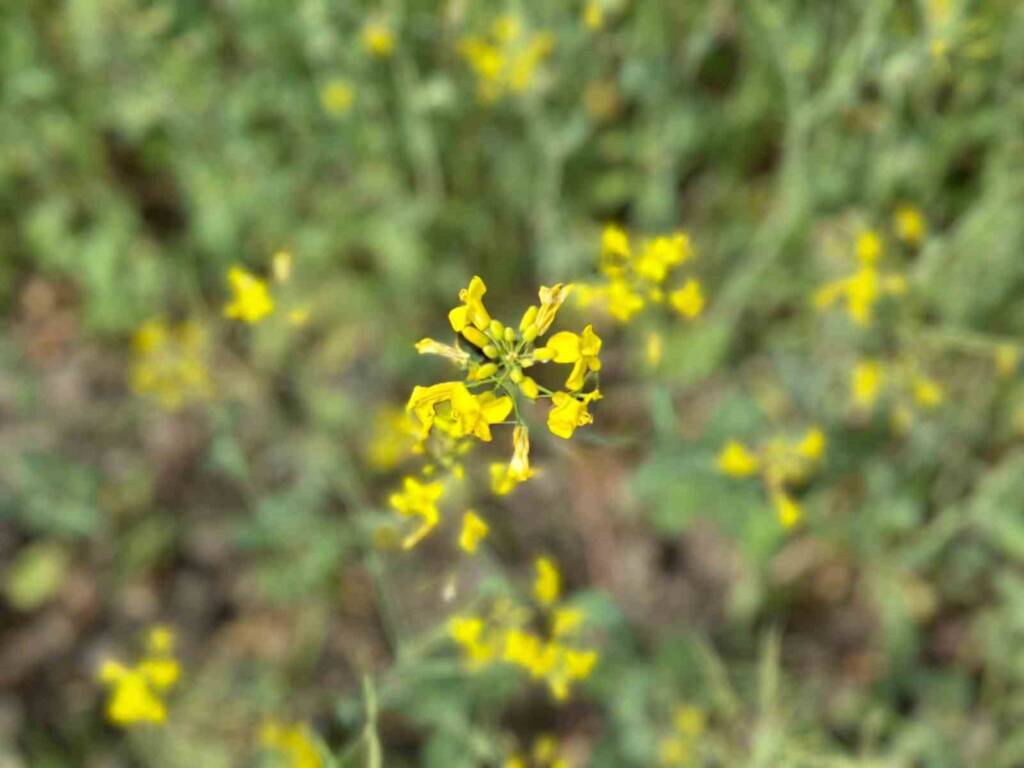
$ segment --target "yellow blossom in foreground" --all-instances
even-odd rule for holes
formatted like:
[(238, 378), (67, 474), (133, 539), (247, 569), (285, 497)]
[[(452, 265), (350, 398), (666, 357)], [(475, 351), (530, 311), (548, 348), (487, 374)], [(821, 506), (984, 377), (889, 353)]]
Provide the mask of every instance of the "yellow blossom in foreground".
[(331, 80), (324, 85), (320, 92), (320, 101), (324, 111), (333, 116), (339, 116), (345, 114), (351, 109), (355, 96), (354, 87), (346, 80), (338, 78)]
[(916, 246), (923, 240), (927, 232), (927, 225), (924, 217), (920, 210), (913, 206), (905, 204), (898, 207), (894, 214), (894, 228), (898, 238), (909, 245)]
[(551, 605), (558, 599), (560, 592), (561, 576), (553, 561), (545, 557), (540, 557), (535, 562), (536, 573), (533, 590), (535, 597), (539, 603), (546, 606)]
[(548, 340), (547, 348), (551, 353), (551, 359), (557, 363), (572, 363), (574, 367), (566, 383), (566, 388), (572, 392), (583, 388), (585, 376), (591, 371), (598, 372), (601, 367), (599, 357), (602, 341), (593, 330), (592, 325), (587, 325), (581, 335), (565, 331), (556, 334)]
[(110, 659), (100, 666), (99, 680), (110, 689), (106, 712), (108, 720), (114, 724), (125, 727), (145, 723), (156, 724), (163, 723), (167, 717), (167, 709), (163, 698), (168, 690), (175, 685), (180, 676), (180, 667), (173, 655), (174, 634), (164, 626), (150, 630), (147, 640), (147, 653), (135, 666), (128, 666)]
[(486, 293), (487, 289), (482, 279), (478, 276), (474, 276), (467, 288), (460, 290), (459, 297), (463, 304), (449, 311), (449, 319), (452, 329), (458, 333), (462, 331), (471, 324), (481, 331), (486, 331), (489, 327), (491, 320), (490, 316), (483, 303), (483, 297)]
[(239, 320), (249, 324), (255, 324), (274, 311), (274, 303), (270, 295), (266, 282), (240, 267), (235, 266), (230, 268), (228, 275), (229, 286), (233, 293), (233, 299), (225, 305), (223, 312), (226, 317)]
[(274, 722), (265, 724), (260, 733), (260, 740), (263, 747), (276, 754), (287, 768), (321, 768), (324, 764), (319, 750), (308, 727), (300, 722), (290, 725)]
[(364, 49), (372, 56), (379, 59), (387, 58), (392, 55), (394, 48), (394, 37), (390, 28), (381, 22), (370, 22), (363, 27), (362, 34), (362, 41)]
[(459, 547), (469, 554), (474, 554), (479, 544), (488, 534), (489, 528), (485, 521), (471, 511), (467, 511), (464, 515), (459, 541)]
[(579, 398), (566, 392), (555, 392), (552, 397), (553, 405), (549, 412), (547, 423), (549, 430), (555, 435), (564, 439), (571, 438), (576, 428), (587, 425), (593, 422), (593, 418), (587, 410), (589, 403), (601, 397), (599, 391), (595, 390)]

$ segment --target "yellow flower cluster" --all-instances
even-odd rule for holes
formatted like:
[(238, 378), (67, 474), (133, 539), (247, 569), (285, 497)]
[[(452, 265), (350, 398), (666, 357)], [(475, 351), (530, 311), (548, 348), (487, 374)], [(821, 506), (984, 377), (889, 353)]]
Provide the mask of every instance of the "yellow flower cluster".
[(132, 344), (132, 360), (129, 375), (129, 385), (137, 395), (151, 399), (167, 410), (176, 410), (191, 403), (208, 399), (212, 394), (213, 388), (206, 362), (208, 351), (208, 340), (204, 329), (195, 322), (185, 322), (173, 326), (159, 320), (149, 320), (135, 332)]
[(180, 667), (173, 655), (175, 639), (173, 632), (167, 628), (158, 626), (149, 630), (146, 639), (146, 655), (132, 667), (113, 660), (104, 661), (99, 670), (99, 680), (110, 690), (105, 713), (111, 723), (124, 727), (147, 723), (158, 724), (166, 721), (167, 713), (164, 696), (180, 677)]
[(823, 457), (826, 445), (826, 437), (820, 428), (812, 427), (800, 439), (793, 440), (782, 437), (774, 437), (757, 450), (752, 450), (738, 440), (729, 440), (721, 450), (717, 458), (718, 470), (731, 477), (740, 478), (760, 475), (774, 506), (780, 523), (785, 528), (790, 528), (799, 523), (803, 516), (801, 507), (792, 497), (788, 489), (794, 484), (802, 482)]
[(532, 746), (528, 753), (517, 752), (508, 757), (504, 763), (504, 768), (568, 768), (569, 762), (561, 753), (561, 749), (557, 739), (553, 736), (545, 734), (537, 737), (533, 742)]
[(889, 362), (866, 358), (855, 364), (850, 376), (850, 397), (853, 407), (863, 412), (871, 412), (882, 397), (889, 399), (893, 406), (892, 419), (896, 429), (906, 429), (913, 420), (914, 408), (930, 410), (940, 406), (946, 397), (942, 384), (922, 372), (916, 364), (899, 361)]
[(676, 709), (673, 719), (673, 734), (662, 739), (659, 749), (659, 765), (674, 768), (691, 764), (696, 744), (705, 729), (706, 719), (702, 710), (690, 705), (681, 705)]
[(577, 301), (582, 307), (594, 304), (602, 307), (619, 322), (626, 323), (649, 303), (656, 304), (666, 303), (682, 317), (692, 320), (704, 311), (705, 297), (701, 283), (696, 278), (688, 277), (677, 288), (666, 293), (665, 285), (674, 274), (675, 270), (693, 258), (693, 249), (688, 235), (683, 232), (649, 238), (635, 249), (628, 232), (616, 226), (608, 225), (602, 235), (600, 268), (606, 280), (603, 284), (578, 286)]
[[(450, 636), (461, 649), (463, 658), (469, 668), (475, 670), (495, 664), (504, 664), (521, 670), (535, 680), (544, 680), (555, 700), (564, 701), (569, 697), (572, 684), (586, 679), (591, 675), (598, 660), (597, 650), (578, 645), (578, 636), (585, 619), (582, 610), (560, 604), (561, 577), (556, 565), (550, 559), (541, 557), (535, 563), (536, 574), (533, 592), (536, 607), (531, 609), (503, 602), (498, 604), (489, 616), (457, 615), (449, 621)], [(530, 628), (542, 621), (548, 631), (543, 636)]]
[[(268, 282), (239, 266), (235, 265), (230, 268), (227, 274), (227, 281), (233, 297), (223, 308), (223, 315), (230, 319), (236, 319), (246, 324), (255, 325), (274, 313), (276, 305)], [(294, 262), (291, 253), (283, 250), (274, 254), (272, 261), (272, 273), (275, 282), (279, 284), (289, 283)], [(287, 321), (293, 325), (303, 325), (308, 318), (308, 309), (296, 306), (287, 311)]]
[(285, 724), (272, 721), (263, 726), (260, 733), (260, 742), (265, 749), (272, 753), (276, 760), (273, 765), (282, 768), (322, 768), (324, 761), (308, 727), (304, 723)]
[(503, 15), (494, 20), (488, 35), (473, 35), (463, 38), (458, 49), (476, 75), (478, 95), (482, 102), (495, 102), (510, 93), (521, 93), (530, 89), (535, 79), (536, 71), (551, 52), (555, 38), (549, 31), (529, 35), (523, 31), (520, 19), (513, 15)]
[(825, 284), (814, 294), (814, 303), (821, 310), (827, 309), (839, 302), (845, 302), (848, 316), (856, 325), (867, 326), (872, 323), (876, 306), (881, 299), (887, 296), (899, 296), (906, 293), (907, 285), (903, 274), (879, 271), (878, 264), (884, 250), (881, 236), (872, 229), (859, 234), (855, 249), (859, 268), (847, 277)]

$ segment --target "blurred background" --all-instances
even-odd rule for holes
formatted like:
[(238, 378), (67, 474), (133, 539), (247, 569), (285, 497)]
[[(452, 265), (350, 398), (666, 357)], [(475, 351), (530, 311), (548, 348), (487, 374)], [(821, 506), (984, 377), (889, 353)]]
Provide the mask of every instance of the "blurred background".
[[(571, 766), (1024, 766), (1024, 391), (1016, 369), (1024, 319), (1024, 8), (1012, 0), (750, 0), (543, 2), (256, 0), (13, 0), (0, 7), (0, 760), (1, 768), (374, 765), (363, 726), (369, 698), (378, 707), (373, 729), (387, 766), (496, 766), (550, 734)], [(652, 310), (625, 325), (569, 302), (560, 328), (594, 322), (603, 339), (602, 401), (591, 406), (596, 422), (567, 443), (547, 434), (537, 411), (532, 460), (542, 473), (508, 497), (476, 496), (492, 525), (492, 555), (460, 562), (443, 541), (406, 553), (382, 551), (377, 535), (411, 447), (394, 422), (413, 385), (447, 378), (445, 362), (418, 357), (412, 344), (426, 335), (448, 340), (447, 313), (473, 274), (485, 278), (491, 313), (514, 323), (542, 284), (597, 281), (602, 227), (613, 222), (641, 235), (687, 231), (708, 305), (695, 322)], [(486, 583), (528, 579), (535, 552), (556, 557), (602, 656), (594, 675), (564, 706), (515, 677), (468, 675), (444, 635), (444, 617)], [(133, 659), (146, 626), (174, 627), (183, 671), (164, 727), (122, 730), (107, 722), (96, 667), (107, 656)], [(714, 460), (729, 438), (755, 444), (814, 425), (829, 437), (821, 467), (797, 489), (805, 522), (783, 530), (761, 485), (720, 474)], [(905, 274), (909, 288), (865, 328), (813, 305), (817, 288), (855, 270), (854, 243), (865, 230), (881, 233), (886, 268)], [(853, 364), (869, 356), (928, 371), (944, 392), (938, 408), (853, 411), (847, 382)], [(275, 252), (295, 257), (277, 299), (294, 321), (248, 325), (223, 317), (231, 265), (268, 277)], [(281, 762), (258, 734), (266, 720), (307, 723), (322, 762)], [(506, 462), (507, 436), (480, 455)], [(899, 210), (917, 213), (916, 237), (900, 226)]]

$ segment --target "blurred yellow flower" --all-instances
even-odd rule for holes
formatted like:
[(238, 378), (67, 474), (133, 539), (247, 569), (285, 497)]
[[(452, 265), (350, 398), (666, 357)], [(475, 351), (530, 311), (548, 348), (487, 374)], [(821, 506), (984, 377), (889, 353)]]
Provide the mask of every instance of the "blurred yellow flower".
[(463, 38), (459, 46), (459, 51), (476, 75), (478, 96), (485, 103), (497, 101), (509, 93), (521, 93), (530, 89), (534, 83), (536, 71), (550, 53), (555, 39), (551, 33), (543, 32), (531, 35), (524, 34), (519, 17), (504, 14), (493, 21), (489, 35), (473, 35)]
[(240, 267), (236, 266), (230, 268), (227, 278), (233, 294), (233, 300), (226, 304), (223, 310), (225, 317), (236, 319), (249, 324), (255, 324), (274, 311), (274, 305), (266, 282)]
[(595, 31), (601, 29), (604, 23), (604, 11), (601, 3), (596, 0), (589, 0), (584, 4), (583, 15), (583, 23), (589, 29)]
[(541, 605), (550, 606), (558, 599), (560, 592), (561, 577), (557, 567), (551, 559), (544, 557), (538, 557), (534, 563), (536, 572), (533, 590), (535, 597)]
[(263, 747), (277, 755), (283, 762), (282, 768), (323, 768), (324, 764), (320, 752), (308, 727), (302, 723), (288, 725), (272, 721), (263, 726), (260, 733), (260, 740)]
[(877, 360), (864, 360), (857, 363), (851, 375), (851, 398), (855, 406), (867, 410), (873, 408), (882, 388), (884, 377), (884, 368)]
[(111, 723), (124, 727), (147, 723), (160, 724), (168, 718), (164, 697), (167, 691), (176, 684), (180, 676), (180, 666), (173, 656), (174, 636), (170, 629), (160, 626), (150, 629), (146, 640), (147, 653), (135, 666), (128, 666), (113, 660), (107, 660), (99, 668), (99, 679), (110, 691), (106, 709), (107, 718)]
[(393, 33), (387, 25), (378, 21), (368, 22), (363, 28), (361, 35), (364, 50), (375, 58), (381, 59), (388, 58), (393, 54), (395, 42)]
[(696, 317), (702, 312), (705, 301), (700, 284), (697, 280), (690, 278), (682, 287), (671, 294), (669, 300), (675, 310), (685, 317), (690, 318)]
[(924, 217), (919, 209), (908, 204), (898, 206), (894, 214), (894, 228), (898, 238), (909, 245), (916, 246), (920, 244), (927, 232), (927, 225)]
[(132, 345), (132, 359), (128, 377), (131, 390), (140, 397), (151, 398), (162, 408), (173, 411), (190, 404), (209, 399), (213, 393), (213, 386), (207, 364), (208, 346), (207, 333), (196, 322), (184, 322), (173, 327), (160, 320), (149, 320), (136, 331)]
[(320, 89), (320, 100), (323, 110), (332, 116), (339, 116), (348, 112), (354, 103), (355, 93), (353, 86), (346, 80), (340, 78), (336, 78), (329, 81)]
[(469, 554), (474, 554), (480, 543), (488, 535), (489, 527), (485, 521), (483, 520), (472, 511), (467, 511), (463, 517), (462, 528), (459, 539), (459, 545), (462, 550)]
[(419, 526), (403, 540), (402, 547), (410, 550), (423, 540), (440, 522), (440, 513), (436, 504), (444, 492), (444, 487), (440, 482), (422, 483), (412, 476), (406, 476), (403, 481), (403, 491), (394, 493), (389, 498), (390, 505), (400, 514), (407, 517), (419, 517), (421, 521)]
[(746, 477), (757, 473), (761, 467), (758, 457), (754, 454), (741, 442), (734, 440), (729, 440), (718, 455), (718, 467), (723, 473), (733, 477)]

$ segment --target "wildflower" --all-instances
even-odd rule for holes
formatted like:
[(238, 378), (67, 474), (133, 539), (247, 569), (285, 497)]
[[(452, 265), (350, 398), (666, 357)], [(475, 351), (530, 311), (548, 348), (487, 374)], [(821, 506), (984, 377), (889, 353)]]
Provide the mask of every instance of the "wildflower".
[(894, 214), (894, 227), (897, 237), (902, 241), (911, 246), (919, 245), (927, 233), (927, 226), (924, 216), (918, 208), (908, 204), (898, 206)]
[(859, 236), (856, 245), (856, 254), (860, 265), (857, 271), (845, 278), (827, 283), (814, 294), (814, 302), (819, 309), (827, 309), (841, 300), (845, 299), (849, 316), (856, 325), (869, 326), (873, 319), (875, 305), (885, 296), (898, 296), (906, 293), (906, 281), (901, 274), (879, 272), (876, 264), (882, 253), (881, 239), (875, 231), (867, 231)]
[(164, 696), (168, 690), (176, 684), (180, 676), (180, 667), (173, 655), (174, 635), (167, 627), (157, 627), (150, 630), (146, 643), (147, 653), (136, 665), (128, 666), (113, 660), (107, 660), (100, 667), (99, 680), (111, 690), (106, 709), (107, 718), (111, 723), (124, 727), (145, 723), (160, 724), (167, 719), (167, 711)]
[(1021, 349), (1013, 344), (1007, 343), (1002, 343), (996, 347), (994, 356), (996, 368), (1000, 376), (1005, 377), (1009, 377), (1015, 374), (1020, 364), (1021, 356)]
[(287, 768), (321, 768), (324, 764), (320, 752), (308, 727), (302, 723), (288, 725), (272, 721), (264, 725), (260, 733), (260, 740), (263, 747), (276, 754)]
[(851, 377), (851, 396), (855, 406), (864, 409), (872, 409), (879, 395), (883, 383), (884, 369), (879, 362), (872, 360), (860, 361), (855, 367)]
[(272, 266), (272, 273), (275, 281), (279, 283), (287, 283), (291, 278), (294, 259), (292, 255), (289, 251), (281, 250), (273, 254), (271, 262)]
[(472, 511), (468, 511), (464, 514), (462, 528), (459, 540), (459, 547), (469, 554), (474, 554), (479, 544), (487, 535), (489, 531), (489, 525)]
[(240, 267), (235, 266), (230, 268), (228, 275), (229, 285), (233, 292), (233, 300), (224, 306), (224, 315), (229, 318), (238, 319), (249, 324), (257, 323), (274, 310), (274, 303), (270, 295), (266, 282)]
[(529, 461), (529, 452), (530, 448), (528, 427), (517, 425), (513, 431), (513, 458), (507, 466), (499, 463), (491, 466), (492, 490), (498, 495), (506, 495), (519, 484), (529, 479), (533, 474)]
[(137, 395), (155, 400), (161, 407), (173, 411), (191, 403), (208, 399), (214, 391), (207, 364), (208, 346), (206, 331), (195, 322), (185, 322), (173, 327), (160, 320), (149, 320), (136, 331), (132, 344), (132, 361), (129, 373), (129, 385)]
[(374, 58), (383, 59), (388, 58), (392, 55), (394, 48), (394, 37), (390, 27), (380, 22), (370, 22), (363, 27), (362, 34), (362, 41), (364, 49)]
[(583, 11), (583, 23), (589, 30), (596, 31), (601, 29), (604, 23), (604, 12), (601, 3), (596, 0), (588, 0), (585, 5)]
[(491, 320), (490, 316), (483, 303), (483, 297), (488, 289), (481, 278), (474, 276), (471, 280), (468, 288), (460, 290), (459, 297), (462, 305), (451, 310), (449, 314), (449, 320), (454, 332), (461, 332), (472, 323), (480, 332), (488, 330)]
[(925, 377), (920, 377), (915, 380), (913, 387), (913, 395), (916, 402), (920, 405), (926, 408), (932, 408), (941, 404), (944, 399), (944, 393), (940, 385), (935, 380)]
[(555, 392), (552, 396), (553, 405), (548, 415), (548, 428), (554, 435), (567, 439), (571, 438), (576, 428), (592, 423), (593, 417), (587, 410), (589, 403), (602, 397), (597, 389), (581, 397), (564, 392)]
[(536, 598), (542, 605), (549, 606), (557, 600), (560, 590), (561, 577), (557, 567), (549, 558), (541, 557), (535, 561), (536, 574), (533, 591)]
[[(627, 232), (616, 225), (609, 225), (602, 231), (600, 268), (608, 282), (604, 285), (579, 286), (577, 295), (580, 306), (599, 303), (618, 321), (626, 323), (646, 306), (648, 298), (655, 305), (665, 301), (665, 292), (662, 286), (679, 266), (688, 262), (694, 256), (689, 236), (684, 232), (656, 236), (643, 242), (639, 248), (635, 250)], [(678, 288), (668, 294), (669, 302), (681, 316), (692, 319), (702, 312), (705, 301), (699, 281), (690, 277)]]
[(438, 342), (429, 338), (425, 338), (416, 343), (415, 348), (420, 354), (429, 354), (441, 356), (455, 363), (461, 367), (465, 367), (469, 364), (470, 357), (469, 353), (454, 346)]
[(749, 451), (746, 446), (735, 440), (729, 440), (718, 456), (718, 466), (723, 473), (733, 477), (745, 477), (758, 473), (760, 466), (758, 457)]
[(674, 309), (686, 318), (694, 318), (702, 312), (705, 301), (700, 284), (697, 280), (689, 279), (681, 288), (673, 292), (670, 296), (670, 301)]
[(391, 506), (403, 516), (421, 518), (420, 526), (407, 536), (402, 543), (403, 548), (411, 549), (423, 540), (439, 523), (440, 513), (435, 503), (443, 495), (444, 487), (440, 482), (421, 483), (414, 477), (408, 476), (403, 479), (403, 490), (390, 496), (389, 501)]
[(602, 341), (593, 330), (592, 325), (587, 325), (581, 335), (564, 331), (556, 334), (549, 340), (546, 348), (552, 353), (552, 360), (557, 363), (572, 363), (574, 366), (565, 386), (571, 391), (577, 391), (584, 386), (584, 377), (591, 371), (599, 371), (601, 367), (599, 357)]
[(662, 740), (659, 746), (659, 764), (663, 766), (681, 766), (686, 764), (690, 761), (699, 738), (704, 732), (706, 719), (704, 713), (696, 707), (689, 705), (682, 705), (677, 708), (673, 718), (673, 733)]
[(823, 457), (828, 439), (819, 427), (811, 427), (797, 440), (780, 437), (773, 438), (753, 452), (743, 444), (734, 440), (728, 441), (718, 456), (718, 466), (720, 471), (732, 477), (741, 478), (759, 474), (774, 507), (781, 525), (787, 529), (796, 525), (802, 518), (802, 511), (798, 503), (793, 499), (788, 490), (790, 486), (803, 480), (809, 472)]
[(554, 43), (554, 36), (546, 31), (530, 35), (523, 33), (521, 21), (516, 17), (509, 14), (495, 18), (488, 35), (468, 36), (461, 41), (459, 51), (477, 77), (477, 87), (479, 98), (485, 102), (494, 102), (509, 93), (521, 93), (529, 90), (534, 82), (536, 71), (550, 53)]
[(348, 81), (340, 78), (335, 78), (326, 83), (320, 91), (320, 101), (324, 111), (333, 116), (339, 116), (345, 114), (351, 109), (355, 96), (354, 89)]

